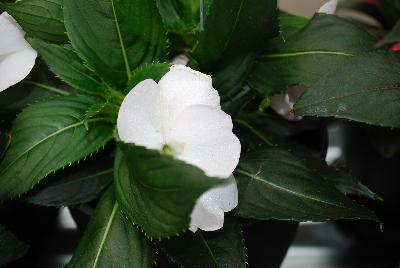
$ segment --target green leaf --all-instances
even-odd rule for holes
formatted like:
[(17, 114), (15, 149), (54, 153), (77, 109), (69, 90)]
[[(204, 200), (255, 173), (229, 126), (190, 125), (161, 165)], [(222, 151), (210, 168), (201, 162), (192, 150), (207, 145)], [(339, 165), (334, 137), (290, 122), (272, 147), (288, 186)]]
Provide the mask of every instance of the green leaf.
[(332, 15), (320, 14), (316, 14), (307, 25), (289, 36), (285, 42), (277, 41), (270, 45), (270, 51), (260, 56), (258, 62), (249, 78), (251, 86), (263, 94), (271, 95), (278, 94), (289, 86), (301, 85), (304, 86), (310, 86), (314, 83), (322, 76), (330, 72), (356, 55), (373, 50), (375, 39), (362, 29), (355, 25), (343, 19)]
[(91, 159), (86, 163), (86, 161), (75, 166), (69, 168), (61, 172), (56, 173), (45, 181), (38, 190), (29, 195), (25, 200), (30, 203), (43, 206), (72, 206), (90, 202), (97, 198), (103, 191), (113, 180), (113, 174), (112, 161), (111, 157), (106, 157), (102, 156)]
[(171, 238), (160, 243), (160, 245), (170, 258), (181, 267), (191, 267), (195, 268), (212, 267), (226, 267), (233, 268), (246, 267), (246, 258), (244, 240), (242, 232), (242, 227), (237, 218), (231, 217), (225, 217), (223, 228), (217, 231), (211, 232), (205, 232), (198, 230), (196, 233), (188, 232), (178, 237)]
[(295, 111), (296, 115), (310, 116), (331, 116), (348, 119), (370, 124), (388, 127), (400, 127), (400, 103), (398, 100), (400, 97), (400, 58), (397, 53), (383, 52), (375, 52), (352, 58), (348, 63), (322, 78), (301, 96), (295, 106)]
[(221, 58), (226, 58), (250, 52), (258, 52), (262, 47), (264, 42), (269, 39), (278, 35), (278, 12), (276, 0), (265, 1), (253, 0), (220, 0), (218, 1), (212, 1), (205, 19), (204, 30), (200, 32), (199, 40), (194, 49), (194, 58), (202, 65), (206, 65), (217, 62)]
[(68, 268), (79, 267), (90, 267), (94, 268), (101, 267), (153, 267), (154, 257), (153, 251), (149, 242), (142, 233), (124, 218), (116, 201), (112, 187), (111, 186), (99, 202), (94, 213), (76, 250), (71, 261), (67, 266)]
[[(248, 119), (247, 122), (243, 120), (237, 120), (236, 130), (239, 134), (243, 150), (252, 150), (260, 147), (271, 146), (289, 151), (294, 155), (305, 165), (312, 171), (335, 186), (340, 192), (346, 195), (351, 195), (369, 198), (372, 199), (378, 200), (382, 199), (348, 172), (345, 170), (332, 167), (327, 165), (325, 160), (321, 157), (319, 152), (310, 149), (306, 147), (295, 144), (271, 135), (270, 131), (266, 126), (271, 123), (272, 119), (261, 114), (254, 118)], [(258, 121), (257, 124), (251, 121)]]
[(189, 227), (191, 213), (195, 205), (196, 200), (206, 191), (213, 187), (229, 183), (233, 181), (207, 177), (199, 168), (190, 165), (154, 150), (148, 150), (143, 147), (136, 146), (122, 143), (118, 143), (118, 150), (116, 156), (114, 178), (115, 176), (117, 198), (125, 215), (151, 237), (158, 238), (172, 236), (184, 231)]
[(267, 148), (261, 148), (251, 151), (242, 155), (241, 160), (236, 171), (238, 180), (239, 194), (239, 204), (236, 210), (237, 214), (243, 217), (262, 220), (273, 219), (279, 219), (305, 221), (321, 221), (341, 219), (356, 219), (373, 220), (378, 221), (377, 217), (372, 212), (357, 204), (340, 193), (332, 184), (327, 182), (316, 173), (311, 170), (305, 165), (295, 156), (289, 152), (275, 147)]
[(151, 79), (157, 82), (169, 71), (170, 67), (170, 65), (166, 63), (152, 63), (154, 64), (150, 64), (144, 65), (138, 68), (134, 71), (132, 73), (131, 78), (128, 82), (127, 91), (129, 92), (135, 86), (142, 81), (147, 79)]
[(39, 39), (27, 39), (34, 49), (38, 51), (53, 73), (66, 83), (75, 88), (90, 93), (100, 95), (104, 86), (95, 76), (93, 72), (89, 70), (75, 52), (68, 48), (58, 45), (47, 43)]
[(179, 33), (184, 34), (195, 29), (198, 25), (199, 21), (199, 0), (156, 0), (158, 8), (166, 29), (171, 32)]
[(15, 3), (5, 4), (0, 3), (0, 7), (9, 13), (30, 36), (40, 38), (40, 39), (55, 43), (67, 43), (68, 39), (66, 33), (63, 20), (62, 4), (62, 0), (22, 0)]
[(0, 226), (0, 266), (2, 267), (11, 262), (23, 256), (27, 251), (29, 247), (28, 245), (23, 242), (19, 241), (13, 234), (8, 231), (1, 225)]
[(41, 102), (30, 106), (22, 111), (13, 124), (11, 144), (0, 166), (0, 199), (12, 198), (24, 193), (32, 188), (47, 175), (65, 166), (88, 156), (94, 153), (106, 144), (113, 137), (113, 126), (105, 122), (105, 118), (95, 118), (84, 121), (86, 109), (96, 100), (90, 97), (79, 95), (74, 95), (66, 97), (61, 97), (48, 101)]
[(166, 48), (166, 35), (154, 0), (88, 0), (84, 1), (76, 0), (69, 0), (64, 2), (64, 11), (65, 23), (68, 35), (74, 48), (90, 67), (91, 67), (106, 81), (123, 89), (131, 76), (131, 71), (142, 64), (150, 63), (156, 60), (163, 61)]

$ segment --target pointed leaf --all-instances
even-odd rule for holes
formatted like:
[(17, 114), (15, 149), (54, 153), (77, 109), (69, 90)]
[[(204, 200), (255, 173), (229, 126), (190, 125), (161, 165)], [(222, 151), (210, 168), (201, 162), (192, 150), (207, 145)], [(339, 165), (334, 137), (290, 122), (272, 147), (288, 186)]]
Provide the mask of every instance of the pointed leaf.
[(110, 187), (99, 202), (93, 215), (86, 229), (83, 237), (75, 252), (71, 261), (67, 266), (68, 268), (79, 267), (90, 267), (94, 268), (101, 267), (153, 267), (154, 257), (153, 251), (149, 242), (142, 233), (124, 218), (116, 201), (114, 196), (113, 187)]
[(45, 42), (39, 39), (30, 38), (29, 41), (33, 48), (38, 51), (53, 73), (66, 83), (75, 88), (90, 93), (100, 95), (104, 86), (96, 77), (94, 73), (86, 67), (76, 53), (70, 49), (59, 45), (51, 44)]
[(289, 152), (275, 147), (263, 148), (251, 151), (243, 155), (236, 171), (239, 189), (239, 205), (236, 212), (243, 217), (263, 220), (272, 219), (279, 219), (305, 221), (322, 221), (338, 219), (356, 219), (373, 220), (378, 221), (377, 217), (372, 212), (357, 204), (340, 193), (332, 184), (327, 182), (316, 173), (311, 170), (296, 157)]
[(62, 0), (23, 0), (15, 3), (7, 4), (0, 4), (2, 8), (10, 14), (19, 24), (28, 35), (44, 40), (55, 43), (67, 43), (68, 39), (66, 33), (63, 20), (62, 4)]
[(164, 59), (166, 44), (166, 38), (162, 22), (160, 17), (154, 0), (113, 0), (107, 1), (87, 0), (83, 1), (77, 0), (64, 1), (64, 11), (65, 23), (68, 35), (74, 48), (85, 61), (90, 66), (107, 82), (125, 88), (126, 84), (130, 77), (132, 71), (137, 67), (142, 64)]
[(400, 128), (400, 103), (398, 100), (400, 97), (400, 58), (397, 53), (381, 52), (375, 52), (352, 58), (347, 64), (320, 79), (317, 83), (304, 93), (295, 105), (295, 114), (305, 116), (332, 116), (380, 126)]
[(9, 263), (10, 262), (15, 260), (21, 257), (26, 253), (28, 249), (28, 245), (23, 242), (19, 241), (13, 234), (8, 231), (2, 226), (0, 224), (0, 266), (2, 267)]
[(117, 198), (125, 215), (148, 235), (155, 238), (165, 237), (174, 235), (185, 230), (189, 227), (191, 213), (194, 207), (196, 200), (206, 191), (213, 187), (229, 183), (233, 181), (207, 177), (199, 168), (190, 165), (154, 150), (148, 150), (142, 147), (122, 143), (118, 143), (119, 150), (117, 152), (115, 164), (115, 174)]
[(246, 258), (244, 240), (242, 232), (242, 227), (237, 218), (231, 216), (225, 218), (223, 228), (217, 231), (211, 232), (206, 232), (198, 230), (196, 233), (188, 232), (178, 237), (171, 238), (160, 243), (160, 245), (169, 257), (181, 267), (203, 268), (204, 267), (220, 267), (233, 268), (246, 267)]
[(22, 111), (13, 124), (11, 144), (0, 166), (0, 199), (11, 198), (23, 194), (32, 188), (47, 175), (67, 165), (86, 157), (100, 149), (113, 137), (113, 126), (107, 123), (104, 118), (94, 118), (84, 121), (85, 113), (89, 106), (96, 101), (92, 98), (80, 95), (72, 95), (38, 103), (30, 106)]
[(251, 150), (261, 147), (268, 147), (272, 146), (289, 151), (294, 155), (305, 165), (312, 171), (335, 186), (342, 194), (362, 197), (379, 200), (380, 197), (345, 170), (329, 166), (324, 159), (320, 157), (320, 153), (303, 146), (299, 146), (298, 144), (290, 143), (286, 140), (272, 136), (265, 127), (269, 123), (271, 123), (268, 117), (263, 118), (261, 115), (252, 120), (259, 120), (258, 124), (247, 122), (240, 120), (239, 119), (237, 129), (241, 141), (242, 147)]

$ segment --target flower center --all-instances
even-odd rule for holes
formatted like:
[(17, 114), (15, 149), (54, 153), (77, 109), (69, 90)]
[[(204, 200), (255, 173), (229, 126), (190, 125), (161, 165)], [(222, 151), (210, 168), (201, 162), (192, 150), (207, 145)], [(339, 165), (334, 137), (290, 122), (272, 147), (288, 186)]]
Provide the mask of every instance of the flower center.
[(172, 155), (172, 151), (170, 147), (166, 144), (164, 144), (162, 150), (162, 152), (168, 155)]

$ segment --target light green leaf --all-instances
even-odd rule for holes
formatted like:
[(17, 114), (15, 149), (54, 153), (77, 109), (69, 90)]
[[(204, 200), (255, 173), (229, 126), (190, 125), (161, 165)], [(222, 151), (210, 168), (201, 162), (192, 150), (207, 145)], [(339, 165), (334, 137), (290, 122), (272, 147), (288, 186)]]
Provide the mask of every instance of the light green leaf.
[(41, 55), (53, 73), (66, 83), (75, 88), (91, 94), (100, 95), (104, 89), (105, 85), (102, 84), (92, 71), (87, 68), (75, 52), (68, 48), (61, 46), (47, 43), (39, 39), (34, 39), (28, 39), (33, 48)]
[(388, 127), (400, 127), (400, 103), (398, 100), (400, 97), (400, 58), (397, 53), (381, 52), (375, 52), (352, 58), (347, 64), (323, 77), (301, 96), (295, 106), (295, 112), (297, 115), (310, 116), (331, 116), (353, 120), (370, 124)]
[(111, 267), (139, 267), (137, 268), (153, 267), (154, 255), (152, 248), (149, 242), (140, 231), (131, 224), (127, 220), (122, 214), (114, 196), (113, 187), (110, 187), (99, 202), (93, 215), (86, 229), (83, 237), (75, 252), (71, 261), (67, 266), (68, 268), (79, 267), (89, 267), (93, 268), (102, 267), (106, 268)]
[(206, 191), (213, 187), (233, 182), (229, 179), (225, 180), (207, 177), (199, 168), (190, 165), (154, 150), (148, 150), (143, 147), (136, 146), (122, 143), (118, 143), (118, 149), (115, 162), (115, 178), (117, 198), (125, 215), (134, 223), (140, 227), (149, 237), (158, 238), (172, 236), (184, 231), (189, 227), (191, 213), (197, 199)]
[(345, 64), (352, 56), (364, 53), (372, 50), (375, 42), (374, 38), (362, 29), (355, 25), (343, 19), (332, 15), (320, 14), (316, 14), (307, 25), (289, 36), (285, 42), (278, 40), (269, 45), (269, 51), (260, 56), (258, 62), (249, 78), (249, 82), (253, 88), (264, 94), (271, 95), (277, 94), (290, 86), (300, 85), (305, 86), (310, 86), (314, 83), (321, 77), (335, 69), (342, 64)]
[(13, 234), (8, 231), (1, 225), (0, 226), (0, 266), (2, 267), (9, 263), (10, 262), (15, 260), (23, 256), (27, 251), (29, 247), (28, 245), (23, 242), (19, 241)]
[(8, 4), (0, 3), (0, 7), (9, 13), (19, 24), (28, 35), (44, 40), (55, 43), (67, 43), (68, 39), (66, 33), (63, 20), (62, 4), (62, 0), (22, 0), (15, 3)]
[(222, 229), (212, 232), (206, 232), (199, 230), (195, 233), (187, 232), (181, 236), (162, 241), (160, 245), (170, 258), (181, 267), (203, 268), (204, 267), (220, 267), (233, 268), (246, 267), (246, 258), (244, 240), (242, 232), (242, 227), (238, 219), (231, 216), (229, 216), (224, 218), (224, 225)]
[(223, 58), (229, 58), (234, 56), (251, 52), (258, 52), (262, 47), (265, 41), (278, 35), (278, 12), (276, 0), (265, 1), (253, 0), (218, 0), (211, 3), (206, 16), (204, 30), (200, 32), (199, 39), (197, 44), (194, 49), (194, 57), (202, 66), (214, 63)]
[(43, 206), (72, 206), (89, 202), (99, 197), (99, 196), (103, 191), (113, 180), (113, 165), (111, 157), (100, 156), (102, 157), (95, 157), (87, 161), (80, 163), (55, 174), (46, 179), (39, 189), (30, 194), (25, 200), (30, 203)]
[(91, 67), (96, 71), (98, 75), (111, 84), (118, 86), (124, 89), (131, 76), (131, 72), (140, 65), (158, 60), (163, 61), (166, 48), (166, 35), (154, 0), (87, 0), (83, 1), (77, 0), (69, 0), (64, 2), (64, 11), (65, 23), (68, 35), (74, 48), (85, 61)]
[(11, 144), (0, 166), (0, 199), (12, 198), (27, 192), (46, 176), (52, 172), (92, 154), (104, 146), (113, 137), (113, 126), (109, 124), (102, 118), (94, 118), (84, 121), (85, 113), (89, 106), (96, 101), (92, 98), (80, 95), (72, 95), (38, 103), (30, 106), (22, 111), (13, 124)]
[(262, 220), (273, 219), (279, 219), (305, 221), (321, 221), (341, 219), (356, 219), (373, 220), (378, 221), (377, 217), (372, 212), (357, 204), (343, 195), (330, 183), (326, 181), (316, 173), (311, 170), (299, 159), (288, 151), (280, 149), (276, 147), (264, 148), (263, 147), (251, 151), (242, 155), (241, 160), (236, 171), (239, 189), (239, 204), (236, 210), (237, 214), (243, 217)]

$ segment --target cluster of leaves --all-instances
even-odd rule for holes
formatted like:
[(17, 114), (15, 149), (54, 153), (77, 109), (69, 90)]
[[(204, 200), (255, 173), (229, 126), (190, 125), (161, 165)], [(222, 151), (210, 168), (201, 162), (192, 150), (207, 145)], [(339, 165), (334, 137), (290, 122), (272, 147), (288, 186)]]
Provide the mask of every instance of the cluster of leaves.
[[(321, 221), (343, 219), (379, 220), (372, 212), (352, 200), (351, 194), (376, 199), (376, 195), (344, 171), (327, 166), (319, 153), (281, 137), (267, 127), (277, 121), (270, 111), (257, 111), (262, 99), (280, 93), (294, 85), (308, 88), (296, 104), (295, 113), (302, 116), (337, 117), (387, 127), (400, 127), (400, 56), (387, 51), (374, 49), (376, 38), (354, 23), (332, 15), (316, 14), (311, 20), (278, 11), (277, 1), (245, 0), (206, 0), (201, 8), (198, 0), (84, 0), (22, 0), (15, 3), (1, 3), (0, 8), (10, 13), (27, 33), (27, 39), (53, 74), (60, 79), (55, 79), (38, 64), (37, 69), (27, 80), (0, 95), (2, 122), (0, 146), (0, 200), (21, 199), (40, 206), (73, 206), (100, 198), (82, 239), (68, 267), (114, 267), (118, 266), (151, 267), (155, 262), (155, 252), (163, 252), (179, 265), (185, 267), (246, 267), (245, 243), (242, 233), (241, 219), (270, 220)], [(191, 67), (212, 75), (214, 86), (219, 92), (224, 110), (233, 117), (236, 133), (242, 142), (243, 152), (235, 174), (239, 189), (239, 206), (227, 219), (223, 229), (213, 233), (184, 233), (190, 223), (190, 214), (198, 197), (207, 190), (225, 182), (207, 176), (199, 169), (156, 151), (117, 141), (115, 130), (116, 116), (124, 95), (143, 79), (151, 78), (157, 81), (168, 71), (170, 58), (183, 53), (189, 57)], [(14, 259), (26, 251), (26, 247), (2, 229), (0, 243), (13, 244), (4, 255), (0, 250), (0, 263)], [(277, 123), (285, 129), (287, 121)]]

